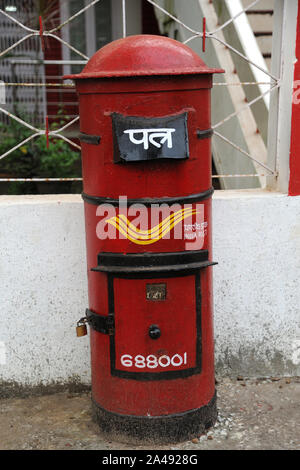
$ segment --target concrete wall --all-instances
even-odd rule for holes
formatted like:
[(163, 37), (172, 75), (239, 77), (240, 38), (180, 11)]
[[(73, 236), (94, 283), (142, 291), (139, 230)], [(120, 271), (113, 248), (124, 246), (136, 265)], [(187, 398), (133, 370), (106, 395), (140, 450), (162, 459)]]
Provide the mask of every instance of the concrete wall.
[(291, 197), (278, 193), (249, 191), (239, 192), (220, 191), (215, 193), (214, 202), (214, 258), (220, 263), (214, 269), (215, 329), (217, 371), (222, 374), (269, 375), (299, 375), (300, 369), (300, 197)]
[[(2, 395), (17, 391), (21, 387), (57, 388), (67, 385), (79, 386), (90, 382), (89, 337), (75, 338), (75, 322), (83, 315), (88, 304), (85, 259), (85, 242), (83, 204), (79, 195), (48, 196), (0, 196), (0, 379)], [(300, 375), (300, 202), (300, 197), (289, 197), (282, 194), (251, 190), (247, 191), (216, 191), (213, 199), (214, 259), (220, 263), (214, 267), (215, 333), (216, 370), (219, 375), (265, 376), (270, 375)]]

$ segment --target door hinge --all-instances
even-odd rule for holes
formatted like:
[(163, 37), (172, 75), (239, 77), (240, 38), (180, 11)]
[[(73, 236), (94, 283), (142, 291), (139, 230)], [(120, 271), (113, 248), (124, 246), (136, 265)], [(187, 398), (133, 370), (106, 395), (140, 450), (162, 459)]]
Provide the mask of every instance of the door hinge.
[(114, 313), (110, 313), (107, 315), (101, 315), (94, 312), (88, 309), (86, 309), (86, 315), (87, 321), (90, 327), (94, 329), (96, 331), (104, 334), (113, 335), (115, 331)]

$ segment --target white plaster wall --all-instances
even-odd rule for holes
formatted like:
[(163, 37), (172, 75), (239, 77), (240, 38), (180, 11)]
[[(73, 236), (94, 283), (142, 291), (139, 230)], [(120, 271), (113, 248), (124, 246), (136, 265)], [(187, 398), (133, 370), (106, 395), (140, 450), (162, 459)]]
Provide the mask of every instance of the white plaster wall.
[[(85, 256), (85, 242), (83, 204), (79, 195), (57, 196), (0, 196), (0, 381), (3, 387), (11, 383), (27, 386), (75, 383), (89, 384), (90, 379), (89, 337), (77, 338), (75, 334), (76, 321), (83, 315), (88, 304)], [(213, 198), (214, 259), (220, 263), (214, 269), (215, 329), (215, 361), (218, 374), (258, 376), (273, 375), (300, 375), (300, 287), (300, 197), (288, 197), (281, 194), (251, 190), (247, 191), (216, 191)]]
[(241, 192), (237, 191), (215, 191), (213, 210), (214, 257), (220, 264), (214, 268), (214, 283), (216, 368), (219, 373), (252, 375), (299, 375), (300, 371), (300, 197), (290, 197), (277, 193), (250, 190)]
[(83, 206), (80, 195), (46, 196), (0, 197), (0, 218), (1, 222), (0, 241), (0, 339), (4, 344), (6, 351), (6, 361), (0, 365), (0, 379), (5, 382), (10, 381), (28, 385), (50, 384), (54, 382), (62, 383), (77, 380), (86, 383), (90, 380), (88, 339), (79, 340), (75, 335), (76, 321), (83, 316), (87, 305), (87, 287), (85, 261), (85, 243)]

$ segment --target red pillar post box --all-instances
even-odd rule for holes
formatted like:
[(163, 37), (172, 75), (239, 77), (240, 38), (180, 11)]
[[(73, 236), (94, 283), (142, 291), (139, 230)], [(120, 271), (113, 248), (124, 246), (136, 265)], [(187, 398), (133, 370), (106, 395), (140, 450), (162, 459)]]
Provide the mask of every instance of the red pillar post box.
[(214, 364), (212, 296), (211, 198), (213, 190), (211, 183), (211, 147), (210, 92), (213, 74), (223, 70), (210, 68), (188, 47), (167, 37), (140, 35), (117, 40), (105, 46), (94, 55), (80, 74), (64, 77), (74, 79), (79, 96), (83, 175), (83, 195), (85, 210), (88, 274), (89, 306), (86, 312), (86, 320), (90, 326), (93, 410), (102, 432), (119, 438), (168, 442), (183, 440), (199, 434), (214, 423), (217, 414), (214, 380)]

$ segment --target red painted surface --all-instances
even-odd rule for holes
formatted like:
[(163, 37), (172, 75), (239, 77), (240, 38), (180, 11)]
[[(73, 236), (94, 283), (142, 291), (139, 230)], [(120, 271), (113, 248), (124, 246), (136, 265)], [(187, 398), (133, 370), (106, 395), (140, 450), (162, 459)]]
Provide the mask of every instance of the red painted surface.
[[(92, 389), (93, 397), (99, 405), (109, 411), (126, 415), (146, 416), (148, 412), (152, 416), (159, 416), (178, 413), (199, 408), (209, 402), (213, 397), (215, 388), (214, 379), (214, 356), (211, 285), (211, 268), (202, 271), (201, 277), (202, 299), (202, 372), (189, 377), (169, 380), (147, 381), (138, 381), (130, 379), (123, 379), (111, 376), (110, 371), (109, 337), (91, 330)], [(188, 353), (192, 350), (193, 337), (189, 337), (185, 326), (183, 322), (184, 314), (192, 321), (194, 301), (192, 290), (194, 284), (192, 279), (176, 278), (177, 285), (178, 291), (182, 280), (184, 288), (189, 283), (187, 294), (182, 296), (180, 306), (185, 305), (185, 311), (180, 310), (174, 311), (173, 326), (181, 329), (181, 341), (174, 344), (160, 337), (160, 344), (156, 346), (156, 352), (159, 356), (159, 350), (163, 349), (171, 355), (175, 350), (180, 353), (185, 347)], [(119, 302), (126, 300), (127, 310), (127, 316), (131, 328), (120, 347), (133, 354), (138, 350), (140, 355), (141, 348), (137, 349), (137, 342), (146, 351), (149, 346), (148, 338), (144, 334), (142, 339), (137, 337), (132, 330), (132, 318), (141, 313), (145, 316), (145, 311), (140, 312), (137, 308), (128, 312), (129, 302), (134, 303), (134, 299), (138, 300), (141, 295), (137, 289), (137, 285), (134, 292), (130, 291), (122, 300), (119, 296)], [(101, 296), (106, 292), (99, 278), (99, 288), (101, 284)], [(163, 282), (167, 279), (156, 279), (157, 282)], [(126, 288), (125, 284), (121, 291), (123, 295)], [(146, 316), (145, 326), (149, 325)], [(178, 300), (179, 294), (173, 301)], [(139, 280), (138, 283), (144, 282)]]
[[(188, 196), (211, 189), (211, 160), (210, 139), (198, 139), (196, 131), (210, 129), (210, 91), (214, 69), (208, 69), (201, 59), (181, 44), (164, 37), (142, 38), (136, 36), (117, 41), (106, 47), (104, 53), (97, 53), (76, 80), (80, 103), (81, 132), (101, 136), (100, 145), (82, 144), (84, 191), (87, 195), (117, 199), (120, 195), (135, 199), (149, 197), (156, 198)], [(160, 365), (145, 372), (177, 371), (192, 368), (196, 365), (196, 315), (197, 285), (195, 275), (190, 274), (185, 276), (138, 279), (115, 278), (113, 286), (115, 325), (115, 367), (122, 372), (128, 370), (122, 361), (122, 356), (138, 357), (155, 356), (157, 361), (163, 355), (173, 359), (176, 354), (185, 360), (181, 365), (167, 364), (166, 368)], [(212, 273), (210, 267), (199, 270), (201, 291), (201, 371), (187, 377), (157, 380), (139, 380), (117, 377), (111, 374), (111, 353), (109, 336), (91, 330), (92, 391), (94, 400), (105, 410), (126, 415), (147, 416), (159, 416), (187, 411), (206, 405), (214, 396), (214, 374), (212, 296)], [(145, 161), (115, 164), (113, 160), (112, 112), (129, 116), (160, 117), (187, 112), (187, 121), (190, 157), (185, 160)], [(85, 202), (85, 212), (89, 300), (89, 309), (103, 316), (109, 314), (108, 279), (105, 273), (91, 271), (97, 264), (97, 255), (102, 252), (132, 253), (155, 252), (177, 252), (186, 250), (186, 241), (183, 237), (175, 239), (171, 230), (169, 239), (161, 239), (150, 245), (137, 244), (125, 237), (101, 240), (97, 234), (97, 227), (103, 216), (95, 205)], [(204, 220), (207, 224), (202, 246), (189, 249), (208, 249), (211, 258), (211, 202), (209, 198), (191, 206), (196, 209), (199, 203), (204, 209)], [(166, 283), (166, 300), (159, 302), (148, 301), (146, 297), (146, 283)], [(150, 324), (159, 324), (163, 333), (159, 339), (153, 340), (148, 337), (148, 329)], [(142, 371), (134, 360), (129, 372)], [(183, 222), (190, 225), (196, 221), (195, 216), (191, 216)], [(125, 57), (118, 55), (122, 47)], [(150, 216), (150, 208), (144, 209)], [(173, 70), (174, 76), (170, 76), (169, 71)], [(181, 362), (177, 355), (174, 360)]]
[[(96, 231), (99, 233), (107, 230), (107, 223), (105, 227), (106, 220), (115, 215), (114, 211), (116, 210), (116, 215), (120, 214), (119, 208), (111, 208), (111, 210), (106, 211), (91, 204), (85, 203), (85, 215), (88, 222), (87, 238), (88, 250), (91, 254), (89, 266), (91, 268), (96, 266), (95, 253), (104, 252), (136, 253), (151, 252), (166, 252), (185, 251), (187, 239), (181, 238), (177, 240), (174, 236), (174, 228), (170, 232), (169, 238), (166, 236), (152, 244), (143, 245), (134, 243), (125, 237), (121, 237), (116, 229), (117, 240), (112, 240), (108, 238), (102, 240), (97, 237)], [(204, 219), (205, 227), (204, 234), (196, 240), (191, 240), (189, 250), (206, 249), (210, 249), (211, 211), (211, 201), (209, 198), (203, 201), (186, 206), (196, 210), (204, 210)], [(143, 229), (149, 229), (157, 224), (156, 220), (159, 218), (160, 221), (168, 215), (167, 211), (159, 216), (154, 209), (150, 212), (150, 207), (143, 209), (139, 209), (140, 213), (136, 215), (126, 215), (131, 222), (140, 214), (145, 215), (144, 220), (149, 221), (148, 226), (140, 227)], [(196, 214), (184, 219), (184, 224), (195, 224), (199, 219)], [(95, 292), (92, 279), (95, 275), (95, 284), (97, 284), (97, 273), (93, 273), (94, 276), (90, 277), (91, 287), (90, 298), (94, 300)], [(173, 210), (184, 208), (181, 204), (178, 208), (174, 208)], [(94, 301), (97, 302), (97, 296)]]
[[(115, 340), (116, 346), (116, 366), (118, 370), (128, 371), (128, 367), (119, 359), (124, 355), (136, 356), (141, 355), (145, 357), (149, 355), (157, 356), (159, 350), (159, 356), (164, 355), (168, 356), (181, 355), (174, 359), (176, 365), (176, 370), (183, 370), (190, 367), (196, 367), (196, 352), (195, 348), (196, 336), (196, 306), (194, 276), (180, 277), (180, 290), (178, 286), (178, 278), (160, 279), (151, 282), (158, 284), (163, 283), (167, 285), (166, 299), (162, 301), (148, 301), (145, 295), (146, 287), (150, 280), (140, 279), (115, 279), (115, 288), (118, 295), (115, 299), (115, 308), (116, 330)], [(150, 360), (150, 371), (156, 374), (170, 370), (174, 370), (174, 366), (170, 364), (168, 359), (164, 358), (157, 366), (154, 360)], [(149, 335), (145, 335), (145, 320), (151, 325), (159, 325), (163, 334), (155, 340), (151, 339)], [(137, 373), (141, 372), (142, 359), (131, 366), (130, 370)], [(128, 296), (128, 292), (134, 292), (134, 295)], [(136, 311), (135, 316), (131, 313)], [(188, 297), (189, 302), (185, 302)]]
[(43, 23), (42, 18), (43, 17), (39, 16), (39, 21), (40, 31), (39, 29), (41, 43), (41, 47), (43, 52), (45, 51), (45, 45), (43, 31)]
[(300, 195), (300, 135), (299, 131), (300, 123), (300, 106), (299, 97), (300, 75), (300, 1), (298, 1), (298, 14), (297, 25), (296, 48), (296, 57), (297, 61), (294, 70), (294, 80), (295, 84), (292, 109), (291, 143), (290, 152), (290, 170), (289, 191), (289, 195), (293, 196)]
[(189, 47), (170, 38), (152, 35), (139, 35), (135, 36), (131, 36), (111, 42), (96, 52), (80, 74), (67, 76), (64, 78), (83, 79), (105, 77), (127, 77), (168, 75), (203, 74), (222, 72), (222, 69), (213, 69), (207, 66), (199, 56)]
[(205, 52), (206, 44), (206, 19), (207, 18), (203, 17), (203, 28), (202, 45), (202, 51)]
[[(111, 91), (111, 83), (99, 84), (102, 90), (94, 89), (98, 82), (84, 83), (78, 85), (80, 105), (80, 121), (81, 131), (88, 134), (101, 135), (101, 143), (98, 147), (82, 143), (83, 154), (88, 150), (89, 159), (83, 159), (84, 192), (90, 195), (118, 198), (120, 194), (131, 198), (154, 197), (167, 197), (197, 193), (203, 191), (208, 188), (211, 174), (210, 151), (210, 139), (199, 140), (196, 133), (197, 129), (210, 129), (210, 98), (209, 89), (202, 89), (203, 81), (206, 86), (210, 86), (210, 81), (204, 75), (203, 80), (195, 77), (190, 78), (155, 80), (136, 79), (132, 81), (124, 80), (118, 82), (119, 90), (127, 90), (125, 94)], [(190, 157), (187, 162), (183, 160), (173, 161), (132, 162), (129, 167), (124, 164), (116, 165), (112, 159), (113, 138), (111, 113), (116, 111), (123, 115), (148, 117), (172, 115), (188, 112), (188, 126), (190, 149)], [(84, 94), (86, 89), (96, 91), (98, 94)], [(147, 88), (154, 91), (146, 92)], [(105, 170), (106, 177), (102, 178)], [(165, 91), (160, 89), (165, 87)]]

